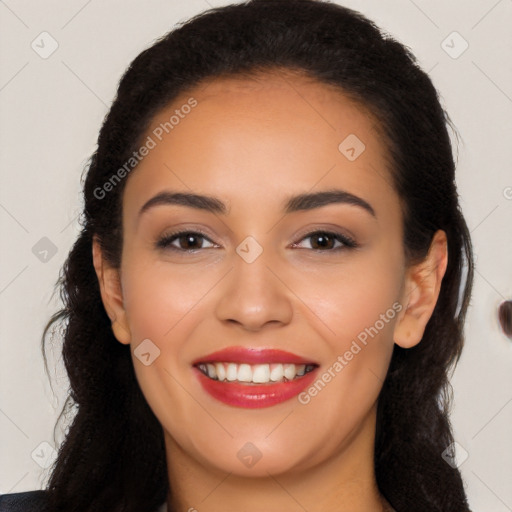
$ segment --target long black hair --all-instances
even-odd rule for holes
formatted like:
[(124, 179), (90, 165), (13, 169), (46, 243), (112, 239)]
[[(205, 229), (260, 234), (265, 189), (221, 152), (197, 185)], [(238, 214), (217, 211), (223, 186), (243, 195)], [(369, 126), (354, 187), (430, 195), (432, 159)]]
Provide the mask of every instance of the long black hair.
[(138, 385), (128, 347), (114, 338), (110, 321), (103, 307), (92, 261), (92, 239), (96, 235), (111, 265), (120, 265), (122, 241), (121, 216), (123, 187), (129, 175), (104, 196), (97, 191), (118, 172), (140, 145), (141, 137), (154, 116), (178, 96), (204, 80), (268, 70), (297, 70), (325, 84), (333, 85), (370, 111), (378, 121), (391, 159), (393, 184), (400, 197), (403, 211), (404, 249), (409, 264), (425, 257), (436, 229), (447, 233), (449, 259), (438, 301), (420, 344), (408, 350), (396, 346), (378, 402), (375, 460), (376, 479), (381, 492), (398, 512), (422, 511), (465, 512), (468, 508), (460, 472), (442, 459), (442, 453), (453, 441), (448, 415), (449, 397), (449, 372), (458, 359), (463, 343), (463, 326), (472, 284), (473, 268), (470, 236), (459, 206), (455, 180), (455, 166), (448, 129), (450, 123), (432, 83), (408, 49), (383, 32), (361, 14), (335, 4), (311, 0), (253, 0), (241, 4), (212, 9), (177, 27), (134, 59), (120, 82), (116, 97), (100, 131), (97, 149), (90, 159), (84, 184), (84, 208), (81, 233), (69, 254), (59, 281), (64, 308), (53, 316), (43, 336), (43, 351), (48, 332), (58, 324), (64, 328), (63, 359), (71, 382), (68, 403), (74, 406), (75, 414), (53, 468), (47, 488), (52, 512), (151, 512), (166, 500), (168, 485), (162, 427), (150, 409)]

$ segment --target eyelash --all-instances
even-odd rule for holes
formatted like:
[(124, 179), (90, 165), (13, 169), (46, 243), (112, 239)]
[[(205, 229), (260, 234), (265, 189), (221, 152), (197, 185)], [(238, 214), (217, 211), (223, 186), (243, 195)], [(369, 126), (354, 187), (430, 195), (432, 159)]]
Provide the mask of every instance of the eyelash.
[[(358, 245), (354, 239), (346, 235), (339, 233), (326, 230), (316, 230), (306, 234), (298, 241), (300, 242), (306, 239), (311, 238), (316, 235), (326, 235), (336, 241), (341, 243), (343, 245), (330, 249), (309, 249), (318, 252), (337, 252), (341, 250), (353, 249), (358, 247)], [(156, 242), (156, 247), (160, 249), (170, 250), (183, 253), (195, 252), (201, 249), (181, 249), (170, 244), (184, 235), (189, 235), (198, 236), (205, 239), (213, 244), (213, 243), (208, 236), (200, 231), (179, 231), (165, 235)], [(296, 246), (297, 242), (291, 245)]]

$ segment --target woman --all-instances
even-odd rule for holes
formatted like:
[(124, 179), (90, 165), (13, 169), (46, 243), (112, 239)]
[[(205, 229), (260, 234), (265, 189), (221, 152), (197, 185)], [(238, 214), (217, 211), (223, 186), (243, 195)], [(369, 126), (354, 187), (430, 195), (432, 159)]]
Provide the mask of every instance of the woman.
[[(70, 403), (76, 404), (76, 414), (59, 453), (46, 492), (3, 497), (5, 510), (100, 511), (386, 511), (469, 511), (459, 470), (443, 460), (453, 441), (447, 410), (447, 373), (459, 357), (473, 271), (470, 237), (458, 204), (447, 119), (430, 80), (403, 46), (383, 34), (362, 15), (336, 5), (312, 0), (254, 0), (243, 4), (210, 10), (173, 31), (137, 57), (121, 80), (116, 98), (102, 128), (85, 180), (83, 229), (66, 262), (61, 285), (66, 306), (49, 323), (65, 322), (64, 359), (71, 383)], [(33, 505), (10, 505), (26, 499)]]

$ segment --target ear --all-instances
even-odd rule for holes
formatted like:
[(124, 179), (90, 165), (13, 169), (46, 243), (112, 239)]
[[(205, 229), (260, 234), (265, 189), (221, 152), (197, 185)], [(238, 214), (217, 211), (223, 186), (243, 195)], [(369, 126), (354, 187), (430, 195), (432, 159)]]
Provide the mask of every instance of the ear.
[(124, 306), (119, 270), (109, 265), (104, 259), (100, 243), (96, 236), (93, 239), (92, 249), (93, 263), (98, 280), (103, 304), (108, 315), (112, 323), (112, 329), (115, 336), (120, 343), (125, 344), (129, 344), (131, 340), (131, 335)]
[(408, 268), (406, 273), (405, 282), (400, 302), (403, 306), (394, 328), (394, 342), (402, 348), (410, 348), (416, 345), (421, 341), (427, 324), (435, 307), (441, 287), (441, 283), (445, 273), (448, 260), (447, 239), (444, 231), (438, 230), (434, 235), (427, 256), (423, 261)]

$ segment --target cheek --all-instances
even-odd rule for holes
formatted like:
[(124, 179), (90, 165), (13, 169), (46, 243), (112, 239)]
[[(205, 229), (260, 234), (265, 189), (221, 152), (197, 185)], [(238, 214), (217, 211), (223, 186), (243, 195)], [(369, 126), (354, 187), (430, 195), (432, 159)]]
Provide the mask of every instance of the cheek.
[(131, 261), (127, 261), (124, 268), (123, 287), (124, 303), (134, 344), (139, 340), (147, 338), (163, 341), (171, 338), (176, 328), (182, 325), (184, 320), (200, 303), (203, 298), (218, 280), (215, 273), (181, 265), (173, 265), (163, 262), (150, 262), (145, 265), (141, 257), (138, 262), (135, 258)]
[[(206, 318), (203, 299), (219, 279), (214, 272), (186, 270), (185, 265), (177, 267), (161, 262), (144, 262), (143, 255), (132, 259), (127, 257), (123, 264), (123, 291), (129, 326), (132, 336), (132, 358), (138, 382), (149, 405), (159, 420), (181, 444), (186, 445), (190, 434), (201, 436), (201, 425), (209, 424), (215, 435), (222, 436), (226, 433), (214, 423), (202, 407), (190, 397), (200, 394), (199, 386), (190, 376), (191, 353), (197, 350), (192, 339), (193, 332)], [(149, 344), (151, 363), (147, 365), (136, 357), (138, 344), (149, 339), (158, 349)], [(153, 359), (154, 350), (158, 355)], [(188, 427), (183, 429), (183, 423)]]
[[(330, 340), (330, 346), (338, 352), (347, 350), (353, 340), (359, 338), (364, 340), (365, 334), (369, 330), (382, 341), (391, 339), (397, 312), (402, 307), (398, 303), (402, 286), (403, 269), (399, 253), (393, 255), (387, 254), (383, 251), (369, 251), (349, 257), (343, 264), (326, 266), (321, 270), (296, 272), (294, 280), (294, 291), (313, 312), (318, 320), (317, 324), (325, 327), (321, 333)], [(379, 331), (376, 335), (374, 327)]]
[(381, 251), (377, 256), (371, 253), (335, 270), (320, 274), (313, 280), (304, 275), (297, 280), (298, 289), (297, 294), (305, 299), (315, 314), (328, 329), (321, 328), (329, 348), (327, 359), (314, 384), (299, 397), (300, 403), (310, 408), (311, 416), (320, 415), (326, 423), (348, 433), (368, 413), (378, 396), (388, 368), (393, 348), (393, 329), (402, 306), (398, 301), (400, 295), (402, 270), (400, 256), (386, 258)]

